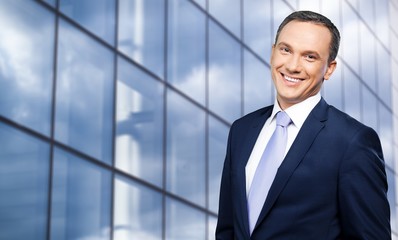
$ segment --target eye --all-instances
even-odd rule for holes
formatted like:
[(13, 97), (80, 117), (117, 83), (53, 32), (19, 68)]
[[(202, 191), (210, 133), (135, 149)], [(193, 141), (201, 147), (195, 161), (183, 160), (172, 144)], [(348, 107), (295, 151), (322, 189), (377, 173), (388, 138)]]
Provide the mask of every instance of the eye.
[(315, 55), (309, 54), (305, 56), (306, 59), (310, 61), (315, 61), (317, 58)]
[(286, 53), (290, 53), (290, 49), (287, 47), (281, 47), (280, 50), (281, 52)]

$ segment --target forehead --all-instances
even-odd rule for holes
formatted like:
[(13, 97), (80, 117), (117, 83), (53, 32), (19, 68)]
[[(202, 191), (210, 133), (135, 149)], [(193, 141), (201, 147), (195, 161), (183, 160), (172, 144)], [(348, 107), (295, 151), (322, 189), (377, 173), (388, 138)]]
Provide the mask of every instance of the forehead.
[(315, 50), (320, 51), (325, 50), (328, 52), (332, 36), (328, 28), (320, 24), (309, 22), (303, 22), (294, 20), (285, 25), (281, 31), (278, 40), (277, 44), (283, 42), (288, 44), (292, 46), (303, 48), (309, 48), (306, 50)]

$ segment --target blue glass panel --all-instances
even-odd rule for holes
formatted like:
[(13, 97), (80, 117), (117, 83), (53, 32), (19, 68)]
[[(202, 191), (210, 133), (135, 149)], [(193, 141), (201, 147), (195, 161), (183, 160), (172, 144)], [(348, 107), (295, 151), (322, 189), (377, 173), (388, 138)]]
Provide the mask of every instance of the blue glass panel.
[(42, 1), (47, 3), (54, 7), (55, 7), (56, 1), (57, 0), (42, 0)]
[(167, 96), (167, 178), (166, 182), (167, 190), (202, 206), (205, 206), (205, 145), (205, 113), (200, 109), (186, 100), (176, 93), (170, 90)]
[(208, 226), (209, 230), (208, 235), (208, 240), (215, 240), (215, 233), (217, 222), (217, 218), (212, 216), (208, 216)]
[(112, 134), (113, 112), (113, 56), (112, 52), (62, 20), (60, 24), (58, 59), (56, 102), (56, 118), (55, 135), (56, 139), (91, 156), (110, 164), (112, 157)]
[(225, 157), (228, 134), (229, 127), (212, 117), (209, 117), (209, 135), (208, 144), (209, 158), (208, 171), (209, 177), (208, 181), (209, 185), (208, 190), (209, 188), (209, 206), (209, 210), (217, 214), (219, 203), (219, 194), (222, 170)]
[(33, 137), (12, 128), (0, 122), (0, 144), (1, 148), (0, 155), (0, 239), (25, 240), (41, 240), (46, 238), (47, 226), (47, 213), (48, 199), (49, 161), (50, 153), (49, 145)]
[(117, 102), (116, 149), (116, 167), (159, 186), (162, 186), (163, 174), (163, 113), (163, 100), (164, 86), (160, 82), (153, 79), (147, 74), (122, 58), (118, 58), (118, 65)]
[(328, 103), (332, 105), (341, 110), (343, 110), (343, 105), (344, 107), (343, 100), (344, 100), (343, 83), (342, 69), (343, 67), (342, 63), (338, 60), (337, 59), (338, 63), (337, 66), (330, 79), (325, 81), (324, 80), (323, 89), (323, 96)]
[(51, 235), (51, 239), (63, 240), (74, 239), (102, 239), (100, 240), (110, 239), (111, 207), (111, 176), (110, 172), (60, 149), (54, 149), (54, 156), (52, 198)]
[(273, 16), (273, 31), (272, 35), (273, 43), (275, 43), (275, 39), (277, 31), (279, 26), (282, 22), (293, 10), (283, 1), (273, 1), (272, 7), (273, 6), (272, 10)]
[(384, 105), (380, 103), (379, 104), (379, 135), (383, 149), (384, 158), (387, 165), (389, 165), (392, 170), (395, 166), (394, 155), (393, 132), (393, 116), (390, 110), (386, 109)]
[(350, 5), (343, 0), (342, 9), (342, 23), (344, 24), (342, 29), (340, 29), (341, 39), (341, 44), (340, 44), (342, 56), (346, 61), (349, 66), (358, 74), (360, 73), (359, 68), (359, 59), (360, 61), (359, 54), (360, 47), (359, 40), (359, 25), (358, 15), (354, 11)]
[(392, 90), (391, 69), (390, 60), (391, 56), (390, 55), (387, 51), (381, 44), (377, 43), (377, 78), (377, 89), (378, 95), (383, 101), (387, 106), (391, 107), (392, 105)]
[[(368, 26), (370, 26), (372, 30), (375, 30), (375, 17), (374, 13), (375, 7), (375, 1), (373, 0), (369, 0), (365, 1), (358, 1), (359, 9), (358, 9), (361, 16)], [(376, 3), (377, 4), (381, 1), (379, 0), (377, 0)]]
[(341, 12), (340, 10), (341, 6), (341, 2), (339, 1), (327, 1), (323, 0), (321, 3), (321, 14), (323, 14), (331, 20), (339, 30), (340, 32), (342, 31), (341, 24), (340, 19), (341, 21), (341, 16), (340, 18)]
[(396, 202), (396, 176), (394, 172), (389, 168), (386, 168), (387, 179), (388, 183), (388, 190), (387, 195), (390, 206), (391, 216), (390, 214), (391, 224), (391, 230), (395, 233), (398, 229), (397, 213)]
[(165, 1), (153, 0), (119, 0), (118, 45), (119, 50), (140, 64), (152, 71), (163, 79), (164, 73), (164, 45), (165, 19), (164, 15), (165, 9)]
[(395, 25), (395, 24), (389, 22), (390, 12), (389, 1), (387, 0), (377, 0), (375, 4), (375, 14), (376, 18), (375, 25), (376, 34), (380, 40), (381, 40), (384, 46), (390, 46), (390, 24)]
[(54, 18), (54, 15), (33, 1), (0, 1), (0, 113), (1, 115), (35, 130), (46, 135), (50, 135), (51, 103), (53, 81)]
[(267, 0), (260, 0), (256, 1), (243, 1), (244, 7), (244, 40), (246, 44), (262, 58), (267, 61), (269, 61), (271, 53), (271, 48), (273, 43), (272, 34), (272, 28), (271, 5), (271, 1)]
[(181, 240), (189, 239), (190, 240), (201, 240), (206, 239), (206, 224), (205, 222), (206, 218), (205, 214), (199, 211), (181, 203), (170, 198), (166, 198), (166, 239)]
[(362, 100), (361, 104), (362, 108), (362, 122), (367, 125), (371, 127), (375, 130), (377, 131), (378, 127), (378, 117), (376, 113), (378, 112), (377, 109), (377, 101), (375, 95), (369, 91), (366, 87), (362, 85)]
[(242, 95), (241, 82), (241, 47), (238, 42), (217, 25), (210, 20), (209, 27), (209, 67), (208, 71), (209, 81), (209, 106), (211, 110), (220, 115), (227, 120), (231, 122), (241, 116)]
[(320, 10), (321, 0), (297, 0), (299, 1), (299, 5), (298, 10), (308, 10), (316, 12), (320, 12)]
[(162, 195), (139, 184), (125, 178), (117, 176), (115, 183), (114, 221), (114, 226), (113, 239), (121, 240), (123, 239), (127, 240), (132, 239), (153, 240), (162, 239)]
[(60, 10), (69, 17), (71, 18), (93, 33), (112, 45), (114, 45), (115, 35), (115, 0), (97, 0), (94, 2), (91, 0), (60, 0)]
[[(366, 26), (362, 23), (360, 23), (360, 49), (361, 47), (360, 53), (361, 73), (361, 77), (371, 89), (376, 90), (377, 81), (376, 74), (376, 70), (377, 66), (376, 63), (376, 59), (375, 48), (376, 50), (375, 38)], [(350, 61), (350, 59), (347, 60)]]
[(350, 115), (354, 118), (360, 121), (361, 121), (361, 106), (360, 99), (361, 101), (360, 90), (361, 90), (360, 83), (358, 79), (352, 72), (348, 67), (344, 66), (343, 70), (344, 82), (344, 111)]
[(205, 28), (206, 20), (205, 15), (196, 7), (188, 1), (184, 0), (178, 0), (176, 1), (169, 1), (169, 17), (168, 48), (168, 81), (178, 88), (203, 105), (205, 105), (205, 93), (206, 71), (206, 32)]
[(253, 111), (273, 103), (274, 91), (273, 84), (269, 67), (255, 57), (249, 52), (245, 50), (244, 55), (244, 113), (246, 114)]
[(235, 35), (236, 37), (241, 38), (241, 4), (240, 0), (212, 0), (208, 1), (210, 14), (213, 16)]

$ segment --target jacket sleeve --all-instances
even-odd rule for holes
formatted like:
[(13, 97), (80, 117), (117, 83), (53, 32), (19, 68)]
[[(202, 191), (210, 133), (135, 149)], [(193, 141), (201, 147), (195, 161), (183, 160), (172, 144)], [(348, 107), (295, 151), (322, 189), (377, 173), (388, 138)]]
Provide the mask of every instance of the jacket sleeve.
[(231, 136), (232, 128), (231, 128), (228, 139), (228, 143), (227, 148), (222, 174), (220, 191), (219, 204), (218, 220), (216, 230), (216, 240), (230, 240), (234, 239), (233, 214), (232, 200), (231, 187), (231, 153), (230, 155), (231, 149)]
[(391, 239), (390, 216), (389, 204), (387, 198), (387, 182), (385, 168), (380, 141), (375, 131), (371, 128), (365, 127), (358, 131), (351, 140), (342, 160), (339, 171), (339, 197), (340, 217), (342, 229), (343, 239), (371, 239), (386, 240)]

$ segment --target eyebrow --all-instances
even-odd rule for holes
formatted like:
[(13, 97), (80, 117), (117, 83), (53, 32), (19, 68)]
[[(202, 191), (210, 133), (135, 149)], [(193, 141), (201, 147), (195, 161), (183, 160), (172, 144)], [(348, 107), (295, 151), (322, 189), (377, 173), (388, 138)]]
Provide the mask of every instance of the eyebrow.
[[(315, 51), (311, 50), (307, 50), (303, 51), (304, 55), (314, 55), (319, 59), (321, 59), (321, 57), (319, 53)], [(289, 44), (285, 42), (280, 42), (276, 44), (278, 47), (283, 46), (285, 46), (291, 49), (292, 49), (292, 46)]]

